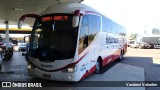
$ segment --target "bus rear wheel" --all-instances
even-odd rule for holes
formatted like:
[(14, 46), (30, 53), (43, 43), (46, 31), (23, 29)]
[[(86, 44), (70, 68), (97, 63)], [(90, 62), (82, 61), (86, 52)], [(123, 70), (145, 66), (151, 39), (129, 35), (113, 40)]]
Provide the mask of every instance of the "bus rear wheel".
[(122, 61), (123, 59), (123, 50), (121, 50), (119, 58), (119, 61)]

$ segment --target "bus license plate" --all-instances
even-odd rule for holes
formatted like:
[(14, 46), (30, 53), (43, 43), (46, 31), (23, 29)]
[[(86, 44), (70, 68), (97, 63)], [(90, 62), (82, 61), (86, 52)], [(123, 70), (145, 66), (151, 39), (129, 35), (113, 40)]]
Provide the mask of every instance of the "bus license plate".
[(43, 74), (43, 77), (46, 78), (51, 78), (51, 75), (47, 74)]

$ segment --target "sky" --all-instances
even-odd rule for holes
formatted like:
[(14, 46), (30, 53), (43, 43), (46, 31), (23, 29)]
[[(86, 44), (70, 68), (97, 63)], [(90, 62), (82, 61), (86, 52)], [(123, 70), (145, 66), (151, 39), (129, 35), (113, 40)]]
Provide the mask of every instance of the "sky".
[(159, 0), (84, 0), (82, 3), (90, 6), (94, 8), (102, 13), (106, 16), (119, 24), (120, 24), (126, 28), (128, 34), (133, 33), (137, 33), (142, 34), (144, 32), (144, 28), (146, 30), (150, 30), (150, 29), (155, 27), (158, 28), (160, 27), (160, 7)]

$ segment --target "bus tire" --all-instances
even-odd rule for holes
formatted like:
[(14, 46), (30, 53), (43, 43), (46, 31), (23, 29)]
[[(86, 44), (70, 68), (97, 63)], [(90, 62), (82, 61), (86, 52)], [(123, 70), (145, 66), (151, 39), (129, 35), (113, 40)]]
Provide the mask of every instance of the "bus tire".
[(120, 55), (118, 60), (121, 61), (123, 60), (123, 54), (124, 56), (123, 51), (124, 50), (121, 50)]
[(0, 72), (2, 69), (2, 65), (0, 63)]
[(5, 54), (1, 53), (1, 56), (2, 60), (5, 60)]
[(98, 74), (100, 73), (101, 67), (101, 63), (99, 59), (98, 59), (96, 63), (96, 69), (95, 73)]

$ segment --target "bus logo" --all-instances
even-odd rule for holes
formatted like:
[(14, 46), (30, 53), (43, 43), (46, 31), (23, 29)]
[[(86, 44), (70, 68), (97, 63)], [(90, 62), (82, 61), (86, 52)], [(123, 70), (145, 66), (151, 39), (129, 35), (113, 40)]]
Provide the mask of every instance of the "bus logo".
[(11, 87), (11, 82), (2, 82), (2, 87)]

